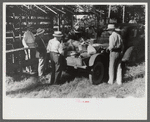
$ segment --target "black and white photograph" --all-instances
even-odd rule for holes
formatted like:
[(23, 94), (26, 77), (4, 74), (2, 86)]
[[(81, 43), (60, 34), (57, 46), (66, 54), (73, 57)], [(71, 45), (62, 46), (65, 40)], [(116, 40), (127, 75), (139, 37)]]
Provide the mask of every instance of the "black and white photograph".
[[(147, 119), (147, 68), (147, 50), (148, 46), (147, 41), (147, 3), (138, 3), (133, 2), (129, 3), (114, 2), (110, 3), (97, 2), (93, 3), (61, 2), (39, 2), (3, 2), (3, 72), (3, 100), (4, 104), (3, 109), (3, 117), (7, 119), (42, 119), (107, 119), (133, 119)], [(113, 116), (114, 112), (118, 113)], [(129, 111), (121, 113), (121, 111), (125, 111)], [(70, 114), (74, 111), (75, 114)]]

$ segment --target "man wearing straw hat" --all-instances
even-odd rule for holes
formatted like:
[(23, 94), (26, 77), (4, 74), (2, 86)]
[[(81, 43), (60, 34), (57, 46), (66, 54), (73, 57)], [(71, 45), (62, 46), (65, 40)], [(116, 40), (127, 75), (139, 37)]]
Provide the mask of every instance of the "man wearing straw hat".
[[(26, 60), (35, 58), (36, 51), (35, 48), (36, 46), (35, 41), (35, 37), (33, 33), (31, 32), (33, 28), (31, 24), (28, 24), (27, 27), (27, 29), (23, 36), (22, 43), (25, 49), (26, 48), (32, 48), (30, 49), (25, 50), (25, 53), (26, 57), (25, 58)], [(35, 69), (35, 65), (31, 65), (33, 66), (26, 67), (27, 72), (33, 73), (33, 72)]]
[(36, 50), (37, 50), (36, 54), (36, 58), (39, 58), (38, 69), (38, 76), (41, 77), (44, 75), (45, 66), (46, 60), (46, 45), (43, 39), (44, 34), (45, 30), (40, 28), (38, 30), (37, 28), (35, 43), (36, 41), (37, 45)]
[[(109, 45), (108, 50), (110, 51), (109, 64), (109, 79), (108, 83), (111, 84), (113, 84), (116, 78), (117, 85), (118, 84), (120, 85), (122, 82), (121, 71), (120, 67), (121, 69), (121, 62), (120, 64), (121, 59), (121, 55), (123, 51), (124, 45), (123, 47), (123, 42), (120, 34), (117, 31), (120, 31), (118, 30), (120, 29), (116, 29), (117, 30), (116, 32), (115, 30), (115, 25), (113, 24), (108, 24), (108, 29), (107, 29), (110, 35), (109, 40)], [(117, 73), (117, 77), (116, 75)]]
[(58, 84), (60, 80), (62, 71), (62, 61), (63, 49), (61, 45), (61, 40), (63, 35), (61, 31), (57, 31), (53, 33), (54, 38), (50, 40), (49, 41), (47, 47), (47, 53), (50, 53), (50, 57), (52, 69), (52, 72), (51, 77), (50, 84)]

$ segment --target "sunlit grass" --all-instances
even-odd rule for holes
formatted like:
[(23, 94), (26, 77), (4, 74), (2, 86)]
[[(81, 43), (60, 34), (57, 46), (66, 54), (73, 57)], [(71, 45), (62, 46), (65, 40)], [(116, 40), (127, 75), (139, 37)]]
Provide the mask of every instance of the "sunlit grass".
[[(98, 85), (93, 85), (89, 82), (88, 78), (82, 77), (77, 77), (71, 81), (70, 82), (66, 82), (62, 84), (58, 85), (48, 85), (50, 74), (48, 75), (44, 78), (39, 81), (39, 79), (33, 76), (28, 78), (24, 78), (24, 79), (20, 81), (16, 81), (11, 77), (7, 76), (6, 81), (6, 95), (10, 97), (15, 97), (22, 98), (20, 97), (37, 98), (106, 98), (114, 96), (112, 97), (122, 98), (130, 96), (139, 97), (144, 97), (145, 93), (145, 77), (144, 79), (145, 71), (145, 63), (141, 63), (140, 65), (131, 67), (128, 67), (128, 70), (125, 75), (125, 80), (127, 77), (129, 81), (124, 82), (120, 87), (116, 83), (112, 85), (108, 85), (107, 83), (103, 83)], [(139, 72), (143, 73), (144, 74), (138, 76)], [(138, 75), (137, 76), (137, 77), (134, 76)]]

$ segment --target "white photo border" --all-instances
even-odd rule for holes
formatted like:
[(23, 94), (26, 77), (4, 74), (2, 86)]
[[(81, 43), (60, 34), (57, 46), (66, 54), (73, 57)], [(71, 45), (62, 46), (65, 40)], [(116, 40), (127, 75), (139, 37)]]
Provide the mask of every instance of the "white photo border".
[[(147, 76), (148, 68), (147, 70), (148, 64), (148, 35), (148, 4), (145, 2), (136, 3), (132, 2), (130, 3), (122, 2), (124, 3), (118, 2), (108, 3), (94, 2), (93, 5), (97, 4), (98, 5), (102, 4), (105, 5), (110, 5), (108, 4), (115, 5), (121, 5), (119, 4), (127, 5), (125, 4), (132, 5), (145, 5), (146, 10), (145, 13), (145, 31), (146, 29), (145, 36), (145, 81), (146, 79), (145, 89), (146, 89), (144, 98), (131, 98), (133, 97), (123, 99), (109, 98), (108, 99), (104, 98), (97, 98), (83, 99), (77, 98), (73, 99), (69, 98), (66, 99), (62, 98), (49, 98), (43, 99), (28, 98), (30, 99), (24, 98), (12, 98), (6, 97), (5, 87), (6, 69), (6, 52), (5, 54), (6, 48), (5, 42), (6, 40), (6, 28), (5, 24), (6, 20), (6, 5), (13, 4), (11, 5), (33, 4), (44, 4), (55, 5), (55, 4), (59, 5), (63, 4), (67, 5), (78, 4), (92, 4), (87, 2), (80, 3), (74, 2), (64, 2), (66, 3), (60, 2), (49, 2), (51, 3), (45, 2), (4, 2), (3, 5), (3, 66), (3, 72), (4, 70), (3, 79), (3, 113), (3, 119), (37, 119), (49, 120), (50, 119), (55, 119), (60, 120), (58, 119), (79, 120), (114, 120), (138, 120), (136, 119), (142, 120), (146, 120), (147, 118), (147, 84), (148, 80)], [(80, 101), (89, 101), (89, 103), (84, 103)]]

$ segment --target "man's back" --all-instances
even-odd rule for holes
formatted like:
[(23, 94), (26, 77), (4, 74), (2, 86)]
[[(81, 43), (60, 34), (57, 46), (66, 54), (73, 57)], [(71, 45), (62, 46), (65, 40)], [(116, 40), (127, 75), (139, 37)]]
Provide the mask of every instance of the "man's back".
[(35, 40), (36, 44), (37, 42), (38, 48), (37, 46), (37, 51), (39, 51), (39, 53), (45, 53), (46, 52), (46, 48), (43, 42), (45, 40), (42, 40), (42, 38), (38, 36), (37, 36)]
[(123, 44), (123, 41), (120, 34), (116, 32), (113, 32), (109, 38), (109, 47), (113, 49), (116, 48), (117, 49), (118, 48), (122, 48)]

